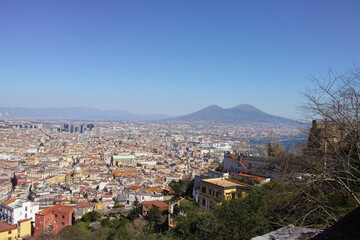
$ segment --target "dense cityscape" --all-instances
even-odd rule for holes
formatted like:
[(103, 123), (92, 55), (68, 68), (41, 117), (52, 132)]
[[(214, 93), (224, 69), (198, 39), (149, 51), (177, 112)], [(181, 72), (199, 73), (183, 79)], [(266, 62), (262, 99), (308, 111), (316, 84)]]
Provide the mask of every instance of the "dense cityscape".
[[(270, 134), (276, 135), (298, 135), (300, 130), (293, 126), (270, 129), (266, 126), (253, 127), (247, 126), (221, 125), (201, 123), (171, 122), (162, 121), (152, 122), (131, 121), (111, 122), (50, 121), (8, 120), (0, 121), (0, 145), (1, 185), (0, 200), (3, 204), (1, 219), (10, 224), (16, 224), (19, 220), (28, 219), (35, 224), (35, 235), (45, 234), (40, 229), (44, 223), (36, 222), (35, 213), (56, 205), (72, 206), (75, 211), (74, 219), (79, 219), (88, 211), (110, 209), (114, 207), (115, 202), (123, 205), (125, 210), (132, 209), (136, 198), (140, 201), (169, 200), (173, 191), (169, 185), (172, 181), (178, 181), (189, 175), (192, 180), (198, 176), (207, 176), (209, 170), (214, 170), (224, 159), (224, 152), (236, 150), (249, 156), (259, 155), (263, 146), (249, 144), (252, 139), (264, 138)], [(21, 209), (29, 203), (28, 210), (18, 214), (17, 209)]]
[(355, 24), (360, 21), (360, 0), (279, 1), (203, 0), (192, 1), (66, 0), (59, 1), (37, 0), (26, 1), (2, 0), (0, 7), (0, 240), (273, 240), (360, 240), (360, 29)]

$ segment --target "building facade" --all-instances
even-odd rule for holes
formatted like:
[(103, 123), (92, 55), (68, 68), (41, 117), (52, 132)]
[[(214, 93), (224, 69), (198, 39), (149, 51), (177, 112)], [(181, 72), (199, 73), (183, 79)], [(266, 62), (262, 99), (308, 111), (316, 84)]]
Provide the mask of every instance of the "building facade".
[(4, 222), (0, 222), (0, 239), (13, 240), (17, 239), (19, 236), (19, 231), (17, 225), (10, 225)]
[(65, 227), (73, 224), (74, 214), (74, 207), (70, 206), (60, 205), (55, 205), (51, 207), (44, 210), (35, 214), (35, 230), (34, 235), (37, 236), (44, 234), (54, 235), (58, 233), (61, 229)]
[(215, 178), (211, 179), (205, 179), (201, 180), (200, 185), (200, 189), (199, 206), (208, 212), (211, 208), (211, 204), (218, 204), (225, 200), (230, 200), (233, 198), (243, 197), (247, 195), (247, 193), (252, 187), (252, 186), (242, 183), (222, 178)]
[(133, 208), (134, 202), (138, 201), (139, 203), (145, 201), (152, 201), (156, 200), (163, 201), (164, 199), (164, 195), (160, 193), (155, 193), (147, 192), (144, 190), (133, 191), (131, 190), (126, 190), (125, 192), (125, 196), (126, 200), (125, 207), (126, 209), (130, 209)]
[(15, 200), (12, 199), (2, 203), (1, 216), (1, 221), (4, 221), (10, 224), (16, 224), (18, 221), (26, 219), (31, 219), (29, 220), (35, 221), (35, 215), (39, 210), (39, 205), (35, 203), (29, 201), (19, 200), (21, 199)]
[(111, 165), (116, 166), (136, 166), (137, 163), (136, 158), (134, 155), (126, 154), (119, 154), (121, 155), (116, 155), (112, 156), (111, 163)]

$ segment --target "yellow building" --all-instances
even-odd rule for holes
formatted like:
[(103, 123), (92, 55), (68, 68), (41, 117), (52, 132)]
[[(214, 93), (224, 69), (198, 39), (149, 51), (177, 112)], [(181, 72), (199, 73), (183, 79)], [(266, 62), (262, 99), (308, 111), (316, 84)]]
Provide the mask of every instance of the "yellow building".
[(24, 219), (26, 220), (22, 220), (18, 221), (19, 237), (22, 238), (26, 237), (27, 236), (31, 236), (32, 228), (31, 220), (29, 219)]
[(66, 174), (61, 174), (59, 175), (53, 176), (47, 179), (46, 178), (46, 183), (51, 184), (59, 184), (57, 183), (65, 182), (66, 178)]
[(26, 156), (25, 163), (28, 165), (37, 165), (39, 162), (38, 157), (34, 154), (30, 154)]
[(18, 239), (19, 235), (18, 228), (16, 225), (10, 225), (4, 222), (0, 222), (0, 239), (2, 240), (4, 239), (9, 240), (13, 240)]
[(96, 203), (94, 207), (95, 210), (100, 210), (105, 208), (105, 205), (102, 203)]
[(65, 181), (67, 181), (71, 179), (71, 174), (69, 173), (68, 172), (65, 176)]
[(224, 200), (231, 200), (232, 198), (245, 197), (247, 193), (252, 187), (252, 186), (232, 180), (221, 178), (213, 178), (211, 179), (205, 179), (201, 180), (200, 185), (200, 189), (199, 206), (204, 209), (208, 211), (210, 208), (211, 204), (215, 204), (220, 203)]

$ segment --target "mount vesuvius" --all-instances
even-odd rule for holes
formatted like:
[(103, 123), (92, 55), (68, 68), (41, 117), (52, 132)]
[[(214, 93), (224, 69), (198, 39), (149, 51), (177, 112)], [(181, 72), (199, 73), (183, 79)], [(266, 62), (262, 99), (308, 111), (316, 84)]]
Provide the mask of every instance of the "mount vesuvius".
[(184, 116), (173, 118), (173, 120), (186, 121), (203, 121), (221, 123), (241, 124), (250, 123), (277, 123), (292, 124), (296, 124), (299, 122), (286, 118), (269, 114), (266, 113), (249, 104), (241, 104), (231, 108), (225, 109), (216, 105), (212, 105), (193, 113)]

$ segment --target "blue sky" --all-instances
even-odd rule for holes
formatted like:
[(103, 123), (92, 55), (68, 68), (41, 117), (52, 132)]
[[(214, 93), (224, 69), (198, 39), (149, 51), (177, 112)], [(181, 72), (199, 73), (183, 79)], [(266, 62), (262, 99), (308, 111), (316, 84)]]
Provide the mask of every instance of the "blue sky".
[(136, 113), (163, 113), (171, 115), (187, 114), (213, 104), (227, 108), (243, 103), (251, 104), (266, 112), (295, 119), (300, 118), (296, 108), (304, 100), (299, 92), (309, 85), (308, 75), (326, 74), (330, 67), (340, 72), (350, 69), (360, 61), (360, 1), (239, 1), (214, 1), (210, 0), (196, 1), (153, 1), (149, 0), (109, 1), (38, 0), (26, 1), (0, 1), (0, 107), (58, 107), (83, 106), (104, 109), (124, 109)]

